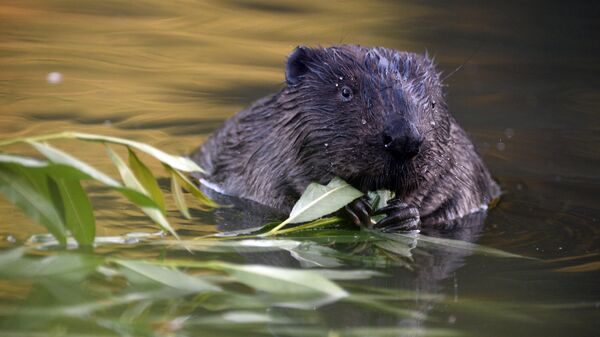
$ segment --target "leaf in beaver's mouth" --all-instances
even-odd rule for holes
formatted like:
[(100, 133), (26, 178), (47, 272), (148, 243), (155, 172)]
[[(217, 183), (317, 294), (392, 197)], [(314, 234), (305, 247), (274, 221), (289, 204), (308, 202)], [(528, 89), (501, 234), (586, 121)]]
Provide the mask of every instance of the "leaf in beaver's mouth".
[(325, 186), (317, 183), (311, 183), (294, 206), (288, 218), (283, 222), (271, 230), (269, 233), (273, 234), (288, 224), (298, 223), (311, 221), (332, 213), (338, 210), (357, 198), (361, 197), (363, 193), (353, 187), (343, 180), (336, 177), (330, 183)]

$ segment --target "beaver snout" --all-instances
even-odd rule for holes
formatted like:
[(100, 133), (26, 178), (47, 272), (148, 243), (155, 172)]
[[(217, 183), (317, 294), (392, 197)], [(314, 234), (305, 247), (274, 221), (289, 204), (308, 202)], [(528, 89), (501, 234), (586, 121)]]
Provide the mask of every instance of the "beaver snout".
[(405, 160), (410, 159), (417, 155), (423, 142), (423, 138), (418, 131), (413, 123), (403, 118), (400, 118), (389, 123), (385, 128), (382, 139), (384, 147), (395, 156)]

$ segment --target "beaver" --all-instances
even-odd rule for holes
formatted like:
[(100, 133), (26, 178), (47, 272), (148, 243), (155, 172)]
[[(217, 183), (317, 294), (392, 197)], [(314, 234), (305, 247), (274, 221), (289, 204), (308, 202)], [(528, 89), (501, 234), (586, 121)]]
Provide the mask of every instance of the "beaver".
[[(204, 184), (222, 193), (252, 200), (288, 213), (310, 182), (325, 184), (337, 176), (364, 192), (382, 189), (393, 191), (395, 196), (386, 207), (374, 212), (365, 198), (358, 199), (343, 209), (343, 213), (358, 225), (396, 231), (447, 224), (468, 214), (484, 209), (499, 193), (499, 189), (467, 135), (450, 113), (445, 102), (440, 76), (432, 59), (425, 55), (378, 47), (370, 48), (354, 45), (339, 45), (326, 48), (299, 46), (288, 56), (285, 73), (285, 86), (278, 92), (258, 100), (229, 119), (190, 157), (207, 171), (195, 176)], [(373, 225), (370, 217), (376, 214), (384, 214), (383, 219)]]

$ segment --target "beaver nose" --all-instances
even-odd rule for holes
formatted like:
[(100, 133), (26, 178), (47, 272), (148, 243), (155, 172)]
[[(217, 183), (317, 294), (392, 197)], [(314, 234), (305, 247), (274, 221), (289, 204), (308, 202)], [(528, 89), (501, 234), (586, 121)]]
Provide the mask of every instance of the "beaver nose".
[(410, 159), (417, 155), (423, 142), (423, 138), (422, 137), (414, 125), (414, 124), (404, 119), (402, 119), (396, 122), (388, 124), (383, 133), (383, 144), (386, 149), (395, 155), (403, 159)]

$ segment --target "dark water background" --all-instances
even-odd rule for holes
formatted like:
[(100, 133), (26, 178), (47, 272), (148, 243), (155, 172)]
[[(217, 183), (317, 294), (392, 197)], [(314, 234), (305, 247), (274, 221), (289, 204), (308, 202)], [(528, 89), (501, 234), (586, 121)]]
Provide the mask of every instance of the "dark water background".
[[(482, 315), (486, 308), (459, 311), (443, 304), (424, 309), (435, 321), (407, 324), (449, 328), (470, 336), (600, 336), (600, 61), (600, 7), (595, 2), (505, 1), (492, 2), (468, 1), (270, 2), (218, 1), (50, 1), (0, 1), (0, 135), (4, 138), (69, 130), (115, 135), (146, 142), (171, 153), (188, 154), (228, 117), (254, 100), (281, 88), (284, 78), (283, 68), (286, 55), (299, 43), (311, 46), (347, 43), (423, 52), (433, 55), (446, 75), (462, 67), (446, 80), (448, 106), (473, 139), (505, 193), (498, 207), (490, 212), (477, 243), (536, 258), (541, 261), (493, 260), (473, 256), (459, 259), (428, 284), (429, 290), (452, 298), (508, 305), (506, 310), (527, 319), (511, 319)], [(156, 230), (133, 209), (99, 195), (94, 200), (99, 220), (98, 236)], [(44, 231), (2, 198), (0, 202), (0, 248), (22, 245), (31, 235)], [(391, 325), (384, 317), (340, 305), (311, 314), (331, 327), (359, 322), (367, 326)], [(95, 152), (74, 142), (57, 142), (61, 148), (109, 172), (111, 165), (100, 147)], [(181, 220), (179, 226), (193, 236), (215, 231), (212, 222), (192, 223)], [(121, 251), (119, 247), (101, 250), (136, 257), (154, 257), (158, 252), (142, 247)], [(12, 291), (0, 285), (0, 298)], [(384, 286), (395, 290), (402, 280)], [(12, 150), (28, 152), (24, 146)]]

